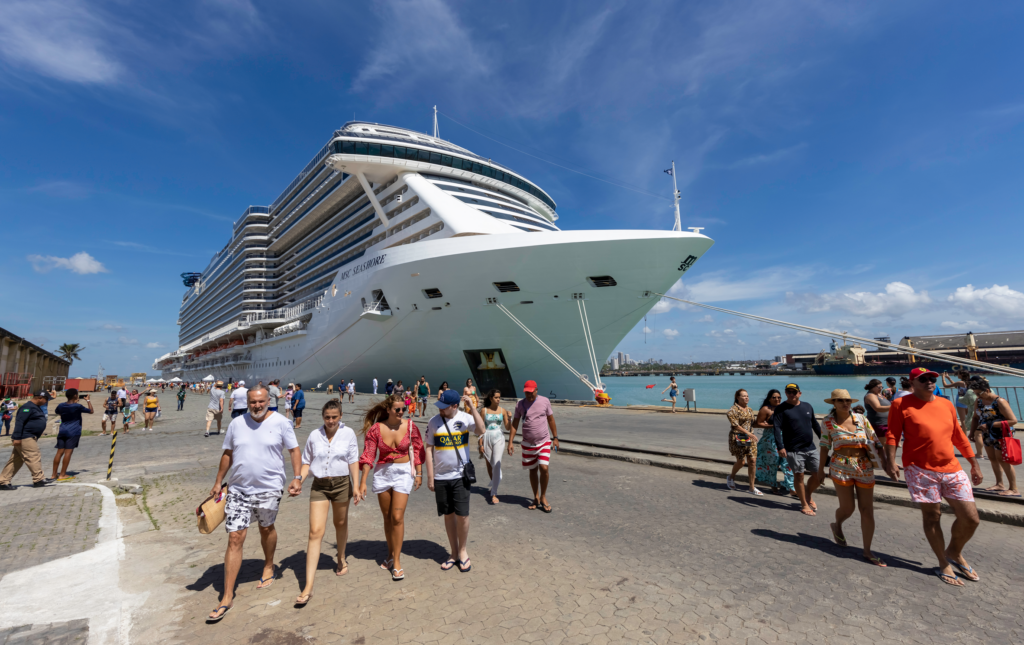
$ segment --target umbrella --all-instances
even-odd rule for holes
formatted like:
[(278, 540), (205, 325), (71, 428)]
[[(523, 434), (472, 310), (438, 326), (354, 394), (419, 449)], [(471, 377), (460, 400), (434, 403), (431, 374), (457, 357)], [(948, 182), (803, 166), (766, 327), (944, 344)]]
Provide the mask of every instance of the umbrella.
[(146, 383), (155, 383), (158, 381), (155, 379), (151, 378), (147, 380)]
[(159, 383), (167, 382), (162, 378), (158, 379), (155, 381)]
[(182, 382), (182, 379), (178, 378), (180, 377), (176, 377), (172, 379), (168, 382)]
[(201, 380), (203, 380), (203, 382), (211, 382), (215, 381), (215, 377), (211, 374)]

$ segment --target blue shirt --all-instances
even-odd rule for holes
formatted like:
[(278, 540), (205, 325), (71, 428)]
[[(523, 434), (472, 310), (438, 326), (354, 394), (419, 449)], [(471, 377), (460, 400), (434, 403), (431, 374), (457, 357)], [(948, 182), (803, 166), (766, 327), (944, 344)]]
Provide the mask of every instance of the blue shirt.
[(89, 408), (80, 404), (64, 402), (58, 405), (55, 411), (61, 418), (61, 425), (59, 431), (59, 435), (70, 435), (81, 434), (82, 430), (82, 413), (92, 413)]
[(304, 409), (305, 405), (304, 394), (302, 390), (298, 390), (293, 394), (292, 401), (292, 410)]

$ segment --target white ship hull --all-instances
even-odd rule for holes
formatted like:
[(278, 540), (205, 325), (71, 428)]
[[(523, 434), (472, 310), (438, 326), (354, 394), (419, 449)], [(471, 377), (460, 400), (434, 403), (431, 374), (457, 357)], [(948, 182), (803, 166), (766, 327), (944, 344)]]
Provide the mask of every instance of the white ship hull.
[[(339, 271), (319, 306), (312, 311), (304, 330), (258, 341), (244, 348), (247, 361), (221, 367), (191, 367), (187, 364), (164, 371), (164, 377), (195, 381), (212, 374), (219, 379), (243, 379), (248, 383), (278, 379), (312, 388), (354, 379), (358, 392), (371, 392), (374, 377), (382, 393), (387, 379), (403, 380), (407, 387), (424, 374), (435, 392), (443, 380), (456, 389), (476, 375), (471, 368), (482, 350), (500, 350), (498, 364), (506, 363), (514, 390), (503, 396), (521, 396), (523, 382), (536, 379), (542, 393), (553, 398), (591, 399), (592, 391), (487, 299), (496, 299), (578, 371), (594, 379), (575, 293), (583, 295), (599, 366), (659, 299), (653, 293), (664, 293), (714, 242), (705, 236), (686, 232), (634, 231), (555, 231), (551, 232), (472, 236), (430, 240), (383, 250)], [(381, 289), (390, 307), (390, 314), (365, 313), (357, 294)], [(587, 277), (613, 276), (617, 286), (594, 287)], [(515, 281), (520, 291), (501, 294), (493, 283)], [(443, 297), (428, 300), (424, 289), (439, 289)]]

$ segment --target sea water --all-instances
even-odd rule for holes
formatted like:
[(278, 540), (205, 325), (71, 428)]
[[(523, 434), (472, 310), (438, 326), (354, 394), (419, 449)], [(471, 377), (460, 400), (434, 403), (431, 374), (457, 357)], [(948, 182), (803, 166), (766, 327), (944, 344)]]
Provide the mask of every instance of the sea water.
[[(677, 409), (687, 407), (682, 395), (682, 389), (693, 388), (696, 394), (696, 405), (698, 409), (728, 409), (732, 405), (735, 391), (741, 388), (747, 390), (750, 398), (750, 406), (757, 411), (770, 389), (780, 390), (785, 401), (784, 387), (789, 383), (797, 383), (802, 391), (801, 401), (810, 403), (818, 413), (825, 413), (832, 407), (823, 401), (830, 397), (833, 389), (847, 389), (852, 397), (863, 402), (865, 393), (864, 386), (874, 377), (884, 382), (885, 377), (842, 376), (798, 376), (781, 374), (777, 376), (728, 375), (708, 376), (677, 376), (676, 381), (680, 390), (677, 400)], [(667, 376), (652, 376), (620, 377), (610, 376), (602, 378), (612, 399), (612, 404), (617, 406), (642, 405), (672, 406), (660, 400), (668, 397), (668, 391), (662, 394), (662, 390), (670, 383)], [(1024, 386), (1024, 379), (1007, 376), (987, 376), (991, 386)], [(1016, 405), (1011, 399), (1011, 404), (1016, 411)], [(897, 379), (902, 375), (894, 374)]]

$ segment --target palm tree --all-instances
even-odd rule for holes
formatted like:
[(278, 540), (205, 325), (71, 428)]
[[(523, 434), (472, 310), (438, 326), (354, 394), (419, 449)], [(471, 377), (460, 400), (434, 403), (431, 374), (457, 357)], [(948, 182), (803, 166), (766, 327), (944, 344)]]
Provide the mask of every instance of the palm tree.
[(64, 359), (71, 363), (75, 360), (80, 360), (79, 352), (83, 351), (86, 349), (77, 343), (65, 343), (58, 348), (58, 354)]

